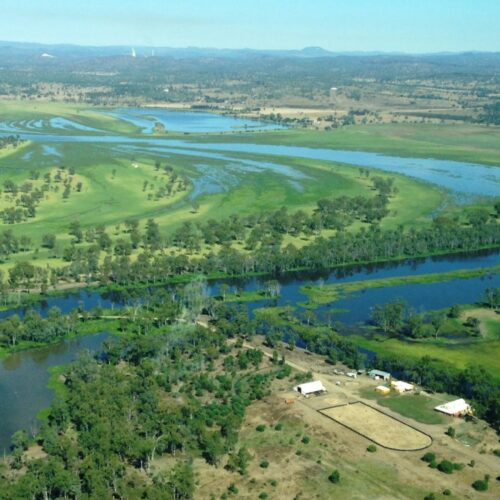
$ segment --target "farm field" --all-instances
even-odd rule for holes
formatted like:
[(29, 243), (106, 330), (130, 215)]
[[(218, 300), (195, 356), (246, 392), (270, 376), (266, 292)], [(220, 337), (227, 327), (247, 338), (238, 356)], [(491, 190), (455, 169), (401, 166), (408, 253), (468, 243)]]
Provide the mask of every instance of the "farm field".
[[(362, 375), (355, 380), (342, 375), (333, 374), (331, 365), (326, 364), (321, 357), (298, 348), (286, 353), (287, 361), (297, 373), (311, 371), (312, 378), (322, 380), (328, 391), (326, 395), (304, 398), (291, 391), (291, 385), (285, 381), (277, 381), (273, 386), (272, 394), (250, 406), (241, 431), (241, 445), (247, 449), (251, 457), (247, 475), (236, 478), (226, 470), (215, 471), (200, 460), (195, 461), (195, 468), (201, 491), (209, 491), (216, 495), (222, 495), (233, 482), (237, 484), (241, 498), (252, 498), (265, 491), (272, 498), (282, 498), (299, 494), (304, 497), (332, 498), (338, 496), (344, 498), (380, 497), (421, 499), (430, 492), (438, 494), (448, 487), (458, 499), (465, 494), (475, 495), (470, 486), (471, 479), (495, 467), (497, 458), (491, 453), (496, 441), (495, 434), (481, 423), (474, 424), (442, 417), (432, 407), (454, 397), (444, 394), (429, 396), (411, 394), (378, 398), (373, 389), (380, 383)], [(394, 451), (376, 445), (374, 453), (367, 450), (373, 442), (322, 414), (325, 407), (361, 401), (389, 415), (390, 426), (384, 421), (373, 420), (374, 432), (382, 433), (389, 432), (397, 419), (431, 436), (433, 440), (431, 446), (421, 451)], [(475, 458), (475, 468), (466, 467), (450, 476), (428, 467), (420, 458), (429, 451), (443, 458), (462, 464)], [(407, 399), (406, 412), (391, 409), (387, 402)], [(261, 348), (270, 359), (273, 352), (256, 338), (250, 345)], [(457, 428), (457, 439), (451, 439), (444, 434), (449, 424)], [(338, 470), (341, 480), (335, 485), (327, 479), (332, 470)], [(365, 419), (354, 416), (364, 434)], [(425, 402), (413, 410), (412, 397)], [(356, 403), (346, 406), (354, 412), (363, 403)], [(159, 459), (157, 466), (163, 468), (169, 463)], [(497, 484), (492, 485), (491, 495), (496, 494)]]
[(386, 448), (398, 451), (415, 451), (424, 449), (428, 447), (432, 444), (432, 439), (420, 431), (392, 418), (386, 414), (363, 403), (357, 402), (323, 409), (319, 411), (324, 415), (371, 440), (377, 444)]

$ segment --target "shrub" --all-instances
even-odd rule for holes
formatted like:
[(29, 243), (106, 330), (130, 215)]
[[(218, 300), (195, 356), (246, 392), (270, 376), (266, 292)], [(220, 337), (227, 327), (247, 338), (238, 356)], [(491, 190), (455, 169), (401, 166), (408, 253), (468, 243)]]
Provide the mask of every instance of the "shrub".
[(430, 492), (432, 493), (430, 493), (424, 497), (424, 500), (435, 500), (435, 496), (434, 493)]
[(435, 453), (431, 452), (427, 452), (422, 458), (421, 460), (428, 463), (434, 462), (436, 460), (436, 456)]
[(367, 447), (367, 451), (371, 453), (373, 453), (377, 451), (377, 449), (376, 445), (372, 444), (371, 444)]
[(239, 491), (235, 484), (233, 483), (228, 487), (228, 491), (232, 494), (237, 494)]
[(256, 428), (256, 431), (260, 432), (264, 432), (266, 428), (267, 427), (263, 424), (259, 424)]
[(337, 471), (339, 470), (335, 470), (328, 476), (329, 481), (335, 484), (339, 483), (340, 481), (340, 473)]
[(500, 457), (500, 449), (495, 449), (493, 453), (498, 457)]
[(450, 426), (449, 426), (446, 432), (447, 435), (453, 438), (455, 437), (456, 432), (454, 427)]
[(302, 443), (307, 444), (309, 444), (310, 440), (311, 439), (307, 436), (304, 436), (302, 439)]
[(281, 431), (283, 428), (283, 424), (281, 423), (279, 423), (275, 425), (274, 429), (277, 431)]
[(452, 474), (454, 470), (454, 465), (451, 461), (444, 459), (437, 465), (437, 469), (442, 472), (448, 474)]
[(465, 465), (462, 463), (453, 463), (453, 466), (454, 470), (460, 471), (464, 469)]
[(443, 491), (443, 495), (446, 496), (451, 496), (451, 491), (450, 489), (446, 489)]
[(488, 489), (488, 481), (485, 479), (481, 480), (476, 480), (473, 484), (472, 482), (472, 487), (477, 491), (487, 491)]
[(267, 469), (269, 465), (269, 461), (265, 459), (260, 462), (260, 467), (266, 469)]
[(259, 498), (260, 500), (264, 500), (268, 498), (268, 494), (265, 492), (263, 492), (259, 494)]
[(448, 317), (453, 318), (457, 318), (459, 317), (461, 313), (461, 309), (462, 309), (460, 305), (454, 305), (449, 309), (448, 316)]
[(276, 487), (278, 483), (277, 481), (273, 479), (273, 480), (270, 481), (271, 486)]

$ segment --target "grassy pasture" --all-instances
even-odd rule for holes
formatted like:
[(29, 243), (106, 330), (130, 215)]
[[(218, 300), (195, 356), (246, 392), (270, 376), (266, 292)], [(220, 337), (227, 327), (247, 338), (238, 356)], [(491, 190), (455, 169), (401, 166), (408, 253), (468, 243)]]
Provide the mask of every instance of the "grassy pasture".
[(223, 136), (211, 136), (204, 139), (211, 142), (218, 140), (222, 142), (249, 142), (312, 147), (370, 151), (400, 156), (427, 157), (477, 163), (496, 166), (500, 166), (500, 127), (462, 124), (374, 124), (346, 127), (332, 131), (319, 131), (299, 128), (275, 131), (271, 133), (256, 132), (248, 134), (235, 134)]
[[(106, 225), (112, 238), (124, 235), (114, 228), (129, 218), (137, 219), (143, 227), (146, 220), (152, 216), (159, 224), (165, 237), (186, 221), (203, 222), (211, 219), (220, 220), (233, 214), (244, 215), (266, 212), (286, 206), (290, 212), (300, 209), (310, 213), (319, 199), (338, 195), (355, 196), (373, 196), (371, 181), (359, 175), (358, 169), (339, 164), (293, 158), (280, 158), (279, 163), (303, 176), (299, 181), (300, 189), (281, 174), (270, 170), (246, 171), (244, 166), (238, 167), (238, 159), (276, 163), (276, 158), (259, 155), (230, 155), (235, 159), (228, 163), (220, 159), (203, 158), (203, 162), (220, 184), (222, 192), (201, 194), (197, 199), (201, 207), (194, 211), (188, 198), (190, 191), (177, 191), (173, 196), (157, 200), (148, 200), (151, 186), (157, 188), (162, 182), (162, 171), (155, 171), (154, 164), (156, 160), (173, 167), (176, 172), (194, 182), (202, 175), (197, 169), (200, 158), (187, 154), (173, 154), (166, 160), (153, 153), (128, 154), (114, 150), (109, 144), (95, 143), (53, 142), (48, 153), (40, 143), (31, 142), (0, 156), (0, 186), (7, 178), (19, 184), (28, 180), (33, 169), (37, 170), (41, 176), (62, 166), (75, 169), (76, 175), (83, 185), (81, 193), (74, 192), (64, 201), (61, 193), (52, 193), (39, 205), (36, 217), (21, 223), (3, 226), (18, 235), (28, 235), (37, 246), (43, 235), (49, 233), (57, 234), (59, 245), (68, 244), (72, 239), (67, 233), (71, 221), (79, 220), (83, 229)], [(385, 227), (395, 227), (400, 224), (411, 224), (421, 226), (428, 223), (429, 214), (441, 204), (444, 196), (442, 191), (401, 175), (394, 175), (399, 193), (390, 200), (390, 214), (381, 224)], [(60, 265), (60, 261), (53, 257), (54, 253), (41, 249), (36, 255), (39, 264)], [(292, 243), (298, 247), (307, 243), (311, 238), (286, 236), (284, 244)], [(32, 251), (15, 256), (3, 266), (8, 267), (19, 259), (32, 259)], [(148, 181), (148, 189), (143, 191), (144, 181)], [(361, 223), (356, 222), (353, 228), (360, 227)], [(241, 244), (235, 243), (236, 248), (242, 248)], [(209, 249), (202, 248), (202, 254)]]

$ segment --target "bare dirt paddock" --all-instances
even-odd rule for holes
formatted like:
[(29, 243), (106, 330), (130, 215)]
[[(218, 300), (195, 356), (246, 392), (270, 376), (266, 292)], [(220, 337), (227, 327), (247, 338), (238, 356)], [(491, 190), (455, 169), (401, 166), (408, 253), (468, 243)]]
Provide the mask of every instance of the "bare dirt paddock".
[(413, 451), (425, 449), (432, 444), (432, 438), (428, 435), (362, 402), (356, 402), (323, 409), (318, 411), (324, 415), (381, 446), (390, 449), (400, 451)]

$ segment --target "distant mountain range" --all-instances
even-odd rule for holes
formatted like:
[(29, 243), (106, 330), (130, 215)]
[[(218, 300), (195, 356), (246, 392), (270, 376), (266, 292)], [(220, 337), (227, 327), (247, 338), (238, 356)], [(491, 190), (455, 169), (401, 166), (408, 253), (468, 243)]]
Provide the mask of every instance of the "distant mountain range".
[[(161, 47), (129, 46), (85, 46), (65, 44), (48, 45), (48, 44), (0, 41), (0, 51), (3, 56), (58, 58), (87, 58), (120, 56), (151, 57), (167, 57), (181, 59), (207, 57), (221, 58), (270, 57), (303, 58), (315, 58), (345, 56), (379, 56), (383, 55), (392, 56), (408, 56), (413, 55), (400, 52), (384, 52), (376, 51), (368, 52), (352, 51), (348, 52), (344, 51), (335, 52), (326, 50), (320, 47), (308, 47), (297, 50), (271, 50), (249, 49), (226, 49), (189, 47), (183, 48)], [(457, 53), (444, 52), (428, 54), (429, 55), (452, 55)], [(421, 56), (425, 54), (413, 54)]]

